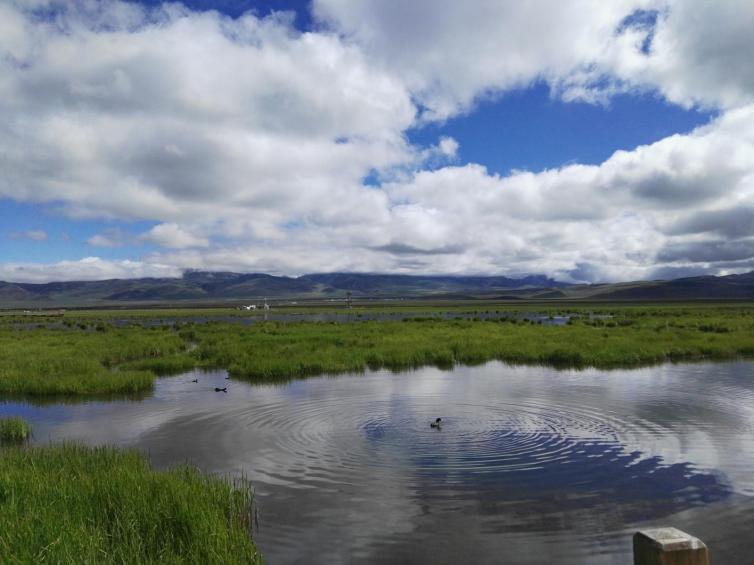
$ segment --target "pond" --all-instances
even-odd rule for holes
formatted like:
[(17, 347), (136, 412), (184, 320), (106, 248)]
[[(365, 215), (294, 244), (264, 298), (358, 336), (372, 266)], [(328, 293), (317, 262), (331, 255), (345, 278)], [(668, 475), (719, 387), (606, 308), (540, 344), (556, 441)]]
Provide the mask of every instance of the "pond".
[[(631, 535), (636, 529), (660, 524), (681, 528), (709, 543), (713, 563), (746, 563), (751, 553), (750, 533), (754, 526), (754, 366), (747, 362), (663, 365), (644, 369), (564, 371), (541, 367), (517, 367), (496, 363), (443, 371), (431, 367), (405, 373), (383, 371), (302, 380), (283, 385), (254, 385), (225, 379), (225, 372), (195, 372), (158, 380), (154, 394), (143, 400), (36, 405), (15, 401), (0, 404), (0, 415), (22, 415), (33, 423), (36, 443), (71, 439), (91, 444), (107, 443), (139, 448), (159, 467), (188, 461), (208, 472), (247, 476), (255, 486), (260, 521), (255, 537), (267, 563), (549, 563), (586, 564), (631, 562)], [(444, 420), (440, 430), (429, 427), (437, 416)], [(227, 385), (227, 393), (213, 391)]]

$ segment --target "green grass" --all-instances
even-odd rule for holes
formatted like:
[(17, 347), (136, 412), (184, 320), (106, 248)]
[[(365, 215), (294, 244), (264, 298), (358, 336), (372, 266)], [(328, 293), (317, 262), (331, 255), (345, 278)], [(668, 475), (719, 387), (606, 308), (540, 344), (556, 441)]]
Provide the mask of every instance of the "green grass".
[(163, 471), (153, 470), (139, 453), (108, 448), (89, 448), (71, 444), (38, 448), (8, 448), (0, 456), (0, 556), (3, 563), (204, 563), (209, 564), (262, 563), (250, 535), (251, 490), (247, 483), (232, 484), (217, 477), (205, 476), (192, 468), (184, 467)]
[[(252, 380), (283, 380), (325, 373), (359, 372), (367, 368), (405, 369), (426, 365), (445, 367), (496, 360), (526, 364), (543, 364), (561, 367), (630, 367), (673, 361), (754, 357), (754, 306), (746, 303), (716, 303), (656, 305), (633, 304), (534, 308), (532, 304), (506, 309), (497, 304), (482, 303), (461, 308), (474, 319), (444, 321), (440, 314), (457, 306), (452, 304), (444, 310), (434, 304), (421, 311), (413, 304), (410, 319), (399, 321), (362, 321), (341, 324), (306, 322), (260, 322), (248, 327), (230, 322), (192, 323), (189, 317), (179, 324), (149, 329), (136, 325), (116, 329), (108, 322), (115, 313), (105, 311), (99, 319), (89, 312), (86, 318), (67, 317), (60, 329), (17, 329), (10, 323), (0, 323), (0, 394), (50, 395), (61, 394), (77, 395), (134, 393), (151, 390), (155, 375), (172, 374), (199, 367), (228, 369), (232, 376)], [(571, 324), (559, 327), (526, 322), (515, 317), (497, 321), (479, 321), (482, 314), (528, 313), (537, 311), (546, 316), (575, 314)]]
[(32, 427), (22, 418), (16, 416), (11, 418), (0, 418), (0, 445), (8, 445), (24, 443), (31, 437)]
[(91, 394), (112, 395), (150, 391), (154, 383), (154, 371), (134, 366), (128, 367), (129, 363), (145, 362), (175, 355), (186, 347), (186, 342), (168, 329), (147, 330), (140, 328), (110, 329), (103, 331), (80, 330), (74, 325), (73, 329), (59, 330), (34, 329), (28, 330), (0, 329), (0, 395), (70, 395)]
[[(185, 331), (199, 344), (195, 354), (204, 366), (227, 368), (232, 376), (254, 380), (278, 380), (325, 373), (357, 372), (369, 368), (405, 369), (427, 365), (450, 367), (456, 364), (474, 364), (494, 360), (525, 364), (541, 364), (562, 367), (591, 367), (606, 368), (639, 366), (668, 361), (735, 358), (754, 356), (754, 316), (749, 312), (742, 316), (718, 318), (712, 315), (699, 318), (685, 314), (660, 316), (634, 313), (605, 320), (580, 319), (569, 325), (559, 327), (518, 322), (444, 321), (365, 322), (356, 324), (270, 323), (230, 331), (223, 325), (197, 326)], [(708, 332), (704, 324), (727, 328), (727, 331)]]

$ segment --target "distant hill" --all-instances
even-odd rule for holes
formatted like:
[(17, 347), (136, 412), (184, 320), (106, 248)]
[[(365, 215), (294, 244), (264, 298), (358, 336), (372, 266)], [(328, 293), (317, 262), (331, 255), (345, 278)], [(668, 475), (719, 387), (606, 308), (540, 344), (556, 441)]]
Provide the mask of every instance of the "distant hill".
[(287, 277), (256, 273), (187, 271), (181, 278), (116, 279), (97, 281), (54, 282), (41, 284), (0, 282), (0, 307), (9, 308), (195, 303), (257, 301), (266, 297), (272, 299), (314, 299), (343, 298), (349, 293), (355, 298), (406, 298), (429, 297), (454, 299), (473, 298), (491, 298), (503, 300), (579, 300), (754, 299), (754, 272), (739, 275), (690, 277), (666, 281), (643, 281), (609, 284), (571, 285), (554, 280), (542, 275), (531, 275), (518, 278), (498, 276), (426, 276), (350, 273), (311, 274), (298, 277)]
[(0, 307), (96, 306), (109, 304), (177, 302), (190, 301), (194, 302), (256, 300), (264, 298), (294, 298), (307, 299), (345, 297), (349, 292), (355, 297), (410, 297), (440, 295), (472, 296), (478, 294), (489, 294), (511, 289), (525, 289), (539, 287), (557, 287), (563, 284), (543, 276), (529, 276), (521, 278), (489, 277), (419, 276), (343, 273), (313, 274), (294, 278), (257, 273), (245, 273), (188, 271), (180, 278), (117, 279), (98, 281), (53, 282), (41, 284), (0, 282)]
[(561, 283), (542, 275), (532, 275), (520, 278), (512, 278), (500, 276), (428, 276), (350, 273), (333, 273), (329, 274), (319, 274), (305, 275), (296, 280), (307, 281), (334, 289), (349, 291), (360, 294), (376, 296), (401, 296), (422, 294), (453, 293), (473, 293), (495, 291), (502, 289), (538, 288), (565, 286), (565, 283)]
[(744, 274), (721, 276), (702, 276), (682, 278), (668, 281), (654, 281), (609, 285), (596, 295), (600, 298), (625, 300), (670, 299), (680, 300), (685, 299), (754, 299), (754, 271)]

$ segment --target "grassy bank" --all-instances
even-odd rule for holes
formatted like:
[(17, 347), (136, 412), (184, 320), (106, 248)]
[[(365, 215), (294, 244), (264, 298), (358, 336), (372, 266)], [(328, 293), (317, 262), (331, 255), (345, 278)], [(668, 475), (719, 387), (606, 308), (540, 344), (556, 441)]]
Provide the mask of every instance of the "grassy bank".
[(0, 329), (0, 394), (9, 395), (21, 394), (36, 395), (69, 394), (114, 394), (133, 393), (150, 390), (153, 386), (154, 376), (151, 371), (134, 369), (120, 369), (120, 365), (146, 359), (158, 359), (181, 352), (186, 345), (185, 341), (167, 329), (147, 330), (139, 328), (114, 329), (106, 328), (102, 331), (74, 327), (58, 330), (36, 329), (17, 330), (9, 328)]
[(25, 443), (31, 436), (32, 426), (22, 418), (18, 417), (0, 418), (0, 445), (11, 445)]
[(221, 479), (205, 476), (190, 468), (180, 468), (168, 471), (154, 471), (138, 453), (111, 449), (65, 445), (31, 449), (15, 448), (5, 449), (0, 457), (0, 554), (4, 563), (262, 563), (249, 534), (251, 492), (247, 485), (233, 486)]
[[(276, 380), (385, 367), (399, 369), (430, 365), (449, 367), (457, 363), (470, 364), (493, 360), (564, 367), (632, 367), (668, 361), (754, 357), (754, 307), (748, 304), (647, 306), (633, 304), (598, 308), (573, 308), (566, 310), (573, 317), (567, 326), (555, 326), (523, 320), (521, 315), (495, 320), (441, 320), (433, 309), (403, 321), (360, 321), (340, 324), (307, 322), (260, 322), (248, 327), (228, 322), (166, 324), (157, 328), (134, 326), (115, 328), (103, 320), (66, 318), (66, 325), (52, 329), (18, 329), (6, 324), (0, 331), (0, 394), (116, 394), (150, 390), (155, 374), (177, 373), (194, 367), (227, 368), (233, 376), (253, 380)], [(564, 310), (539, 310), (544, 316), (563, 314)], [(484, 310), (480, 305), (479, 317), (498, 310)]]
[(754, 356), (754, 316), (749, 312), (744, 315), (732, 316), (680, 314), (672, 318), (645, 313), (618, 316), (608, 319), (578, 318), (569, 325), (559, 327), (521, 322), (443, 321), (366, 322), (348, 325), (303, 323), (295, 324), (270, 323), (229, 331), (223, 326), (206, 326), (184, 331), (199, 344), (195, 354), (202, 365), (227, 368), (233, 376), (255, 380), (275, 380), (325, 373), (336, 373), (374, 368), (402, 369), (427, 365), (449, 367), (456, 363), (471, 364), (500, 360), (513, 363), (542, 364), (566, 367), (632, 367), (668, 361), (711, 359), (726, 359)]

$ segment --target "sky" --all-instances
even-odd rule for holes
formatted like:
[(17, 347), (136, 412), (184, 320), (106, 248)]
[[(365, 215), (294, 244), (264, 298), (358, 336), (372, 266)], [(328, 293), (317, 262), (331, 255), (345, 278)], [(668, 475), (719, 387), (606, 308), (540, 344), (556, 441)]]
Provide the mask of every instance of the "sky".
[(181, 275), (186, 268), (291, 275), (338, 271), (418, 274), (547, 275), (566, 282), (604, 282), (754, 271), (754, 45), (754, 6), (750, 0), (531, 0), (525, 3), (496, 0), (276, 0), (192, 0), (185, 2), (98, 0), (0, 0), (0, 280), (29, 282)]

